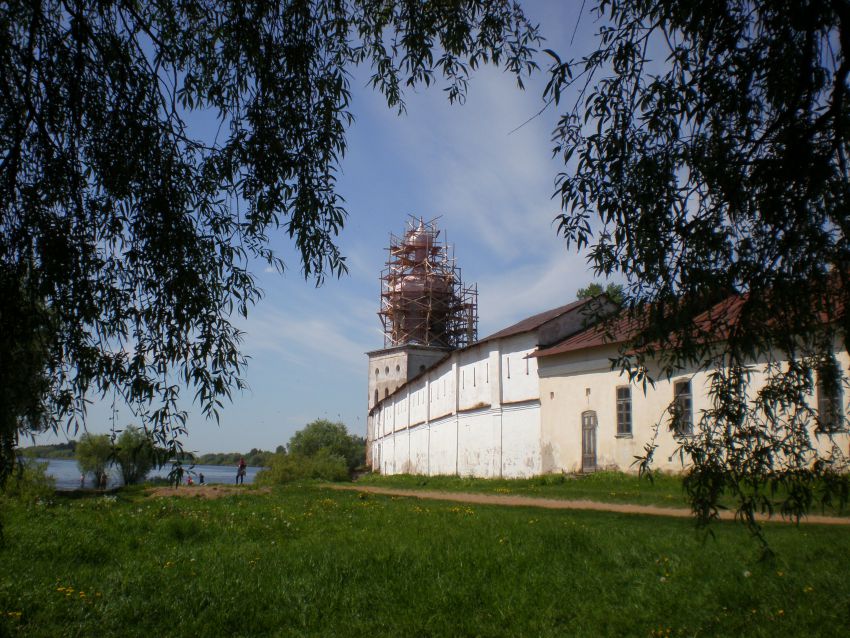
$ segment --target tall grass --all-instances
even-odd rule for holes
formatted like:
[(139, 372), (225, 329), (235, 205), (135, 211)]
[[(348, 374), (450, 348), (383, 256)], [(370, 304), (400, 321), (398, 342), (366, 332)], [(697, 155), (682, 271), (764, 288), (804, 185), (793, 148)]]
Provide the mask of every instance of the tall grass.
[(845, 528), (766, 526), (777, 559), (759, 562), (759, 547), (739, 525), (718, 524), (712, 541), (697, 534), (691, 521), (600, 513), (473, 506), (336, 492), (314, 485), (296, 485), (262, 494), (246, 488), (242, 494), (215, 500), (145, 497), (141, 491), (125, 491), (116, 496), (61, 500), (52, 506), (28, 507), (11, 501), (4, 511), (7, 541), (0, 553), (0, 635), (27, 636), (652, 636), (660, 635), (833, 636), (846, 633), (850, 609), (850, 537)]

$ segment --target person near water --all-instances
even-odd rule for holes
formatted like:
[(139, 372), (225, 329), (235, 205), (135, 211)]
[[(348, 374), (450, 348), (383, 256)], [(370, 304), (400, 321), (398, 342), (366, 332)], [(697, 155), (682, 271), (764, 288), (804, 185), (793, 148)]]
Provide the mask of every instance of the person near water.
[(240, 458), (237, 471), (236, 484), (244, 484), (244, 478), (246, 474), (246, 464), (244, 458)]
[(199, 473), (199, 483), (200, 485), (204, 485), (205, 483), (205, 478), (203, 473)]

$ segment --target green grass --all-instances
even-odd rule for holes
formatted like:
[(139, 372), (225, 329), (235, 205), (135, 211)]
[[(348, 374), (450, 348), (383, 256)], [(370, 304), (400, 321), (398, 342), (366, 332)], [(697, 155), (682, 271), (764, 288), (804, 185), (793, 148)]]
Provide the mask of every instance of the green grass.
[[(651, 479), (633, 474), (605, 471), (584, 475), (551, 474), (525, 479), (492, 479), (450, 476), (393, 475), (387, 476), (368, 474), (358, 479), (358, 484), (405, 489), (481, 493), (572, 500), (586, 500), (611, 503), (628, 503), (690, 509), (680, 476), (656, 472)], [(850, 516), (850, 509), (836, 504), (832, 506), (820, 506), (819, 491), (815, 491), (810, 513), (814, 515)], [(786, 494), (780, 489), (770, 498), (776, 515), (781, 511), (781, 503)], [(734, 511), (739, 505), (730, 494), (720, 498), (720, 506)]]
[(667, 506), (684, 508), (688, 507), (680, 478), (673, 475), (657, 473), (652, 480), (618, 472), (598, 472), (593, 474), (581, 475), (552, 474), (526, 479), (488, 479), (467, 477), (445, 476), (396, 475), (388, 476), (369, 474), (358, 479), (358, 484), (397, 488), (521, 495), (534, 497)]
[(847, 634), (850, 618), (850, 535), (845, 527), (767, 525), (767, 536), (778, 558), (759, 562), (759, 546), (739, 524), (714, 525), (715, 540), (703, 538), (690, 521), (603, 513), (475, 506), (338, 492), (315, 485), (295, 485), (265, 495), (252, 492), (208, 502), (197, 498), (152, 498), (134, 489), (112, 497), (60, 499), (52, 506), (29, 506), (7, 502), (3, 511), (7, 544), (0, 551), (0, 635), (21, 636), (476, 636), (834, 636)]

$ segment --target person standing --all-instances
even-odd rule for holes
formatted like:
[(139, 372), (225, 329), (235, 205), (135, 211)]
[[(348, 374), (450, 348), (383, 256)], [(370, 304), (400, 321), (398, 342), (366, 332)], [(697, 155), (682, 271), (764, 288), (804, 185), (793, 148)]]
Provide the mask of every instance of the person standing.
[(236, 484), (244, 484), (244, 478), (246, 474), (246, 464), (244, 458), (240, 458), (237, 471)]

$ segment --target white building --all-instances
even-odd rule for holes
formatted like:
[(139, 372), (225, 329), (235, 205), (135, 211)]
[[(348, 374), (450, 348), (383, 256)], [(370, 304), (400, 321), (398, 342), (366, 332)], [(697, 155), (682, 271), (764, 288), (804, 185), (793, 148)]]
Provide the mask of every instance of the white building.
[[(685, 422), (695, 425), (702, 410), (708, 409), (708, 370), (688, 370), (646, 388), (629, 382), (611, 363), (625, 335), (607, 335), (592, 326), (593, 320), (613, 307), (604, 297), (575, 302), (529, 318), (459, 350), (421, 352), (422, 346), (400, 346), (370, 353), (368, 440), (372, 467), (385, 474), (456, 475), (490, 477), (524, 477), (553, 472), (570, 472), (612, 469), (635, 472), (634, 461), (651, 439), (658, 446), (653, 467), (675, 471), (683, 468), (676, 452), (678, 435), (663, 426), (673, 398), (686, 409)], [(847, 415), (847, 398), (840, 387), (828, 396), (812, 396), (813, 406), (830, 402)], [(813, 433), (815, 444), (823, 449), (835, 442), (846, 450), (850, 440), (846, 431), (827, 436)], [(850, 368), (850, 360), (843, 348), (835, 347), (842, 370)], [(758, 363), (753, 366), (752, 386), (758, 388), (761, 371)]]
[[(540, 387), (536, 351), (582, 331), (594, 317), (611, 305), (605, 298), (579, 301), (533, 316), (464, 348), (444, 353), (436, 363), (420, 371), (406, 363), (421, 355), (422, 346), (399, 346), (369, 353), (369, 387), (370, 407), (367, 436), (372, 466), (386, 474), (404, 473), (518, 477), (535, 475), (548, 470), (548, 462), (542, 441)], [(383, 387), (386, 396), (376, 401)], [(409, 380), (402, 380), (406, 368)]]

